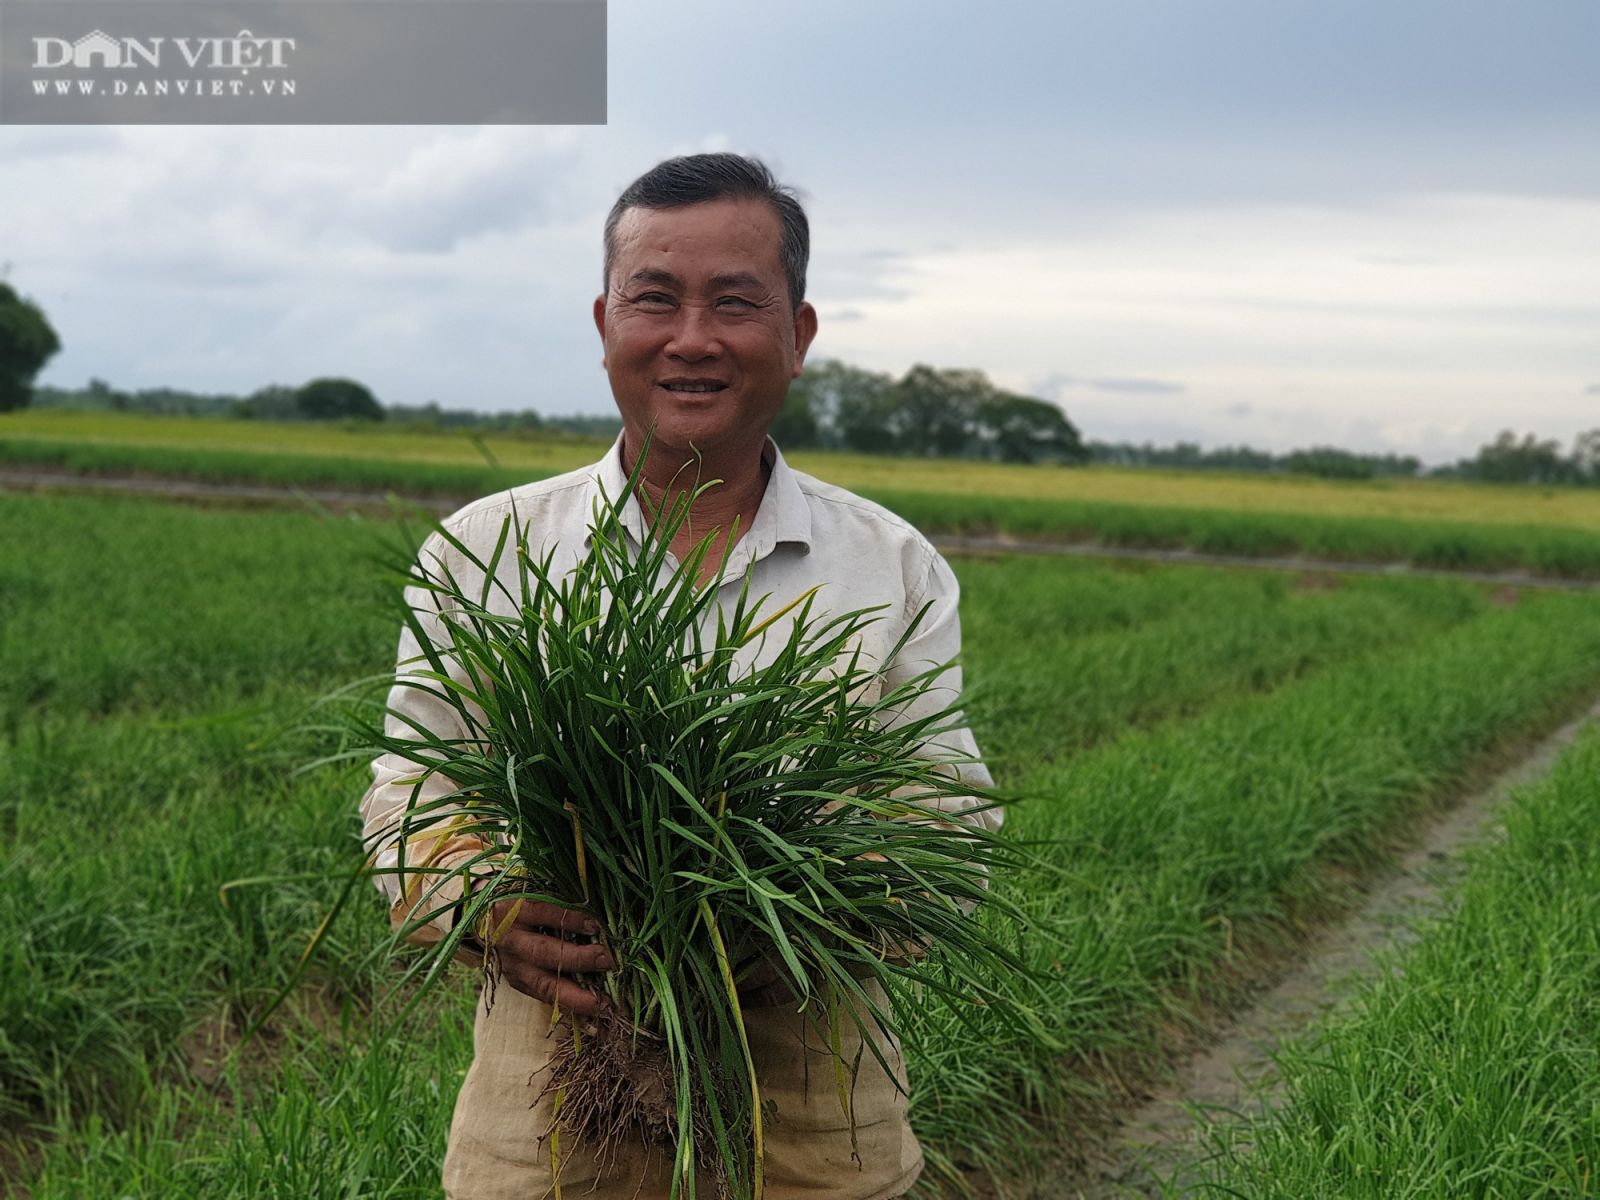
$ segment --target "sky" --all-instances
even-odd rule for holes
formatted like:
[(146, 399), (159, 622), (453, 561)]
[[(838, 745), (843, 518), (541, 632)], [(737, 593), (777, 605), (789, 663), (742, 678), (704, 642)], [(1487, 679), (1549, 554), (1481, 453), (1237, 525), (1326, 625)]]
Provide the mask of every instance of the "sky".
[(617, 191), (663, 156), (716, 148), (758, 154), (801, 191), (812, 220), (810, 295), (821, 317), (813, 355), (898, 374), (917, 363), (982, 369), (1000, 385), (1058, 403), (1088, 438), (1289, 448), (1323, 443), (1451, 462), (1509, 427), (1563, 440), (1600, 424), (1600, 9), (1595, 0), (1127, 0), (994, 3), (880, 0), (777, 5), (738, 0), (613, 0), (609, 9), (608, 124), (582, 127), (0, 127), (0, 269), (45, 309), (65, 344), (39, 382), (242, 393), (330, 374), (360, 378), (386, 403), (597, 414), (611, 409), (589, 307), (600, 286), (600, 224)]

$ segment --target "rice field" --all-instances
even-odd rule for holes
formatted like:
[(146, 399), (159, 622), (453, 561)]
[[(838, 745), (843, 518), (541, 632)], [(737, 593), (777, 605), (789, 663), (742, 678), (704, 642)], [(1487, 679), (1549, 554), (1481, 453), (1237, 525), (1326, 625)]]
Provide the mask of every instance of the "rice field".
[[(1557, 577), (1600, 579), (1600, 490), (1522, 487), (1425, 480), (1330, 482), (1307, 477), (1096, 468), (1027, 467), (812, 452), (792, 456), (799, 467), (886, 504), (930, 532), (1000, 534), (1023, 538), (1252, 556), (1302, 555), (1333, 560), (1373, 560), (1431, 567), (1529, 571)], [(86, 475), (145, 475), (294, 487), (327, 487), (466, 498), (569, 469), (597, 458), (598, 443), (574, 439), (489, 436), (366, 428), (24, 410), (0, 415), (0, 467), (43, 469)]]
[[(389, 583), (372, 563), (379, 522), (290, 511), (224, 511), (137, 500), (0, 495), (0, 544), (28, 549), (0, 562), (0, 917), (0, 1170), (12, 1195), (35, 1197), (416, 1197), (433, 1196), (453, 1098), (470, 1056), (471, 973), (397, 1024), (396, 967), (373, 956), (385, 933), (383, 905), (363, 887), (258, 1038), (239, 1038), (292, 976), (357, 855), (360, 768), (296, 769), (337, 743), (304, 728), (310, 706), (331, 688), (389, 668), (396, 623)], [(969, 1009), (908, 994), (913, 1120), (931, 1155), (925, 1193), (1022, 1171), (1215, 1018), (1271, 959), (1337, 906), (1413, 825), (1600, 693), (1600, 598), (1431, 579), (1359, 578), (990, 556), (959, 560), (973, 725), (1040, 861), (1029, 875), (995, 880), (1031, 916), (1029, 929), (1002, 931), (1051, 982), (1043, 1001), (1049, 1041), (999, 1031)], [(1594, 981), (1578, 953), (1551, 944), (1544, 989), (1557, 1042)], [(1593, 796), (1576, 768), (1523, 839), (1560, 861), (1580, 855), (1556, 815)], [(1594, 1115), (1552, 1099), (1573, 1129)], [(1488, 1141), (1468, 1137), (1454, 1171)], [(1380, 1195), (1330, 1190), (1241, 1194)], [(1491, 938), (1484, 955), (1513, 953)]]

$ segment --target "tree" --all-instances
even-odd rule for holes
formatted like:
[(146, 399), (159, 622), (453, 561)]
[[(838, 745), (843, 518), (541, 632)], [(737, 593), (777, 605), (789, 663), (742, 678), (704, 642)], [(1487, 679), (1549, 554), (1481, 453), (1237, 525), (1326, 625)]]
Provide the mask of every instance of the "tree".
[(1531, 432), (1519, 440), (1513, 431), (1507, 430), (1500, 433), (1494, 442), (1480, 448), (1476, 459), (1471, 462), (1472, 474), (1477, 478), (1492, 482), (1523, 483), (1556, 483), (1572, 480), (1574, 473), (1574, 465), (1562, 455), (1559, 443), (1552, 440), (1541, 441)]
[(1089, 451), (1083, 444), (1078, 431), (1058, 406), (1036, 398), (997, 390), (977, 404), (976, 424), (979, 435), (996, 456), (1006, 462), (1031, 463), (1042, 460), (1081, 463), (1089, 459)]
[(893, 387), (889, 397), (892, 413), (891, 425), (896, 435), (896, 450), (902, 453), (954, 457), (970, 449), (973, 439), (978, 408), (995, 394), (995, 390), (983, 372), (971, 369), (939, 369), (918, 363)]
[(26, 407), (32, 399), (32, 384), (38, 372), (61, 347), (59, 338), (39, 307), (31, 301), (20, 297), (11, 286), (0, 280), (0, 412)]
[(885, 403), (892, 381), (890, 377), (829, 359), (807, 366), (800, 377), (791, 384), (788, 404), (803, 405), (815, 424), (818, 444), (830, 447), (842, 447), (865, 452), (886, 452), (894, 449), (894, 435), (888, 424), (888, 413)]
[(303, 385), (295, 394), (295, 406), (300, 416), (310, 420), (336, 420), (350, 418), (366, 420), (382, 420), (385, 412), (370, 390), (356, 381), (340, 378), (320, 378)]
[(1579, 433), (1574, 440), (1571, 461), (1577, 474), (1582, 481), (1592, 484), (1600, 484), (1600, 427)]
[(1330, 479), (1359, 480), (1371, 479), (1374, 475), (1373, 465), (1367, 458), (1339, 448), (1320, 446), (1291, 452), (1283, 461), (1289, 471), (1302, 474), (1309, 474)]
[(782, 408), (769, 432), (778, 444), (785, 447), (811, 447), (819, 444), (819, 428), (808, 391), (791, 386)]
[(294, 419), (300, 415), (297, 402), (298, 390), (287, 386), (274, 384), (265, 386), (235, 404), (232, 410), (233, 415), (247, 419), (285, 421)]

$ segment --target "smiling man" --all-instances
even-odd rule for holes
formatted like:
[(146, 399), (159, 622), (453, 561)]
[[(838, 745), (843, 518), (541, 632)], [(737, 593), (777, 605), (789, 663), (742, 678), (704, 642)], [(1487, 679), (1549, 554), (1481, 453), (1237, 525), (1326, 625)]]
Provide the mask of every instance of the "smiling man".
[[(625, 428), (609, 454), (595, 466), (479, 500), (444, 522), (451, 535), (486, 556), (513, 509), (558, 574), (580, 561), (595, 502), (620, 495), (648, 434), (653, 438), (642, 474), (647, 504), (713, 479), (671, 549), (680, 555), (709, 535), (715, 539), (707, 574), (726, 566), (720, 603), (732, 606), (748, 578), (751, 595), (795, 596), (817, 585), (822, 609), (839, 613), (880, 605), (884, 616), (863, 634), (862, 654), (881, 665), (883, 689), (956, 657), (960, 646), (956, 579), (927, 541), (905, 522), (867, 501), (791, 469), (767, 435), (818, 328), (815, 310), (804, 299), (809, 232), (801, 205), (759, 162), (727, 153), (664, 161), (623, 191), (605, 223), (605, 291), (593, 304), (606, 370)], [(443, 1177), (450, 1200), (534, 1200), (554, 1193), (549, 1135), (555, 1123), (553, 1100), (540, 1086), (551, 1056), (552, 1003), (569, 1013), (593, 1014), (602, 1001), (571, 977), (615, 966), (604, 945), (572, 937), (600, 933), (585, 914), (546, 905), (505, 905), (501, 914), (512, 926), (495, 941), (505, 986), (477, 1010), (474, 1059), (457, 1101)], [(848, 1021), (841, 1022), (842, 1055), (859, 1064), (848, 1114), (840, 1104), (827, 1031), (782, 992), (748, 978), (743, 995), (746, 1027), (763, 1097), (772, 1114), (764, 1156), (768, 1200), (889, 1200), (906, 1192), (922, 1169), (922, 1153), (906, 1119), (906, 1081), (897, 1046), (886, 1039), (876, 1048), (896, 1072), (891, 1079)], [(561, 1183), (565, 1195), (650, 1200), (670, 1194), (669, 1149), (624, 1143), (607, 1155), (561, 1142)], [(379, 868), (394, 866), (400, 853), (392, 838), (412, 798), (414, 765), (379, 757), (362, 809)], [(458, 737), (451, 711), (415, 688), (391, 691), (392, 728), (413, 724)], [(436, 835), (407, 843), (404, 858), (445, 868), (468, 861), (483, 844)], [(402, 890), (395, 874), (382, 874), (396, 924), (409, 924), (420, 911), (420, 884)], [(461, 557), (436, 535), (421, 551), (449, 570), (461, 570)], [(647, 515), (635, 499), (621, 513), (634, 538), (647, 536)], [(970, 734), (945, 736), (938, 750), (977, 760)], [(448, 913), (412, 936), (428, 942), (449, 932)], [(402, 669), (419, 651), (408, 632), (399, 643)], [(452, 790), (448, 780), (433, 778), (423, 801)], [(976, 785), (991, 783), (981, 766), (962, 768)], [(969, 819), (996, 824), (999, 810), (983, 809)], [(940, 683), (959, 691), (960, 673), (953, 667)], [(948, 700), (935, 692), (921, 702), (935, 712)], [(420, 612), (426, 597), (412, 593), (407, 601)], [(905, 637), (924, 605), (929, 614)]]

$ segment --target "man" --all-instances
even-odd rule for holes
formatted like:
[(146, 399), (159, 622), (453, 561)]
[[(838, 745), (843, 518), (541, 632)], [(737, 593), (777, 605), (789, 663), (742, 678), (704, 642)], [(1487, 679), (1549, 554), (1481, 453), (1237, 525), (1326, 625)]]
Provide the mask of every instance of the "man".
[[(594, 317), (624, 431), (608, 456), (592, 467), (486, 498), (456, 513), (445, 526), (467, 545), (488, 549), (512, 509), (561, 572), (580, 560), (595, 499), (619, 494), (649, 433), (642, 489), (654, 504), (702, 478), (724, 481), (698, 499), (671, 548), (679, 557), (708, 534), (725, 569), (724, 603), (732, 603), (747, 575), (754, 595), (792, 596), (821, 583), (820, 602), (834, 613), (885, 604), (890, 615), (869, 628), (863, 653), (885, 665), (883, 687), (955, 657), (960, 645), (956, 582), (947, 565), (913, 528), (876, 505), (790, 469), (767, 434), (817, 332), (817, 313), (804, 299), (809, 229), (798, 200), (758, 162), (726, 153), (671, 159), (643, 175), (620, 196), (605, 223), (605, 292), (594, 302)], [(594, 1013), (601, 1001), (571, 976), (615, 966), (604, 945), (575, 943), (563, 934), (599, 932), (585, 914), (548, 905), (500, 906), (514, 925), (495, 942), (506, 983), (477, 1014), (474, 1061), (459, 1096), (443, 1173), (451, 1200), (531, 1200), (554, 1192), (547, 1135), (554, 1115), (537, 1081), (550, 1056), (551, 1003), (570, 1013)], [(854, 1092), (855, 1133), (838, 1100), (825, 1033), (769, 989), (754, 989), (746, 999), (746, 1023), (764, 1100), (775, 1107), (764, 1157), (769, 1200), (822, 1196), (851, 1200), (887, 1200), (905, 1193), (922, 1169), (922, 1154), (907, 1122), (898, 1046), (881, 1046), (898, 1077), (891, 1080), (865, 1052)], [(568, 1195), (660, 1198), (668, 1194), (670, 1153), (629, 1145), (603, 1165), (584, 1147), (562, 1146), (561, 1182)], [(362, 808), (371, 845), (390, 841), (411, 796), (414, 766), (380, 757)], [(407, 843), (405, 861), (444, 869), (467, 861), (484, 848), (476, 839), (434, 835)], [(402, 888), (393, 874), (381, 875), (397, 925), (455, 899)], [(436, 732), (448, 713), (415, 689), (395, 688), (390, 703)], [(930, 602), (930, 613), (893, 662), (888, 659), (914, 616)], [(426, 942), (446, 935), (451, 917), (443, 914), (413, 936)], [(644, 513), (634, 501), (622, 516), (636, 538), (645, 535)], [(436, 537), (421, 552), (453, 567), (450, 548)], [(942, 749), (977, 757), (964, 730)], [(400, 640), (402, 666), (418, 653), (409, 633)], [(379, 867), (395, 865), (399, 848), (391, 845), (378, 855)], [(846, 1022), (845, 1055), (859, 1051)], [(989, 784), (982, 767), (971, 767), (973, 783)], [(971, 819), (995, 823), (999, 814), (987, 809)], [(940, 682), (959, 690), (959, 672)]]

